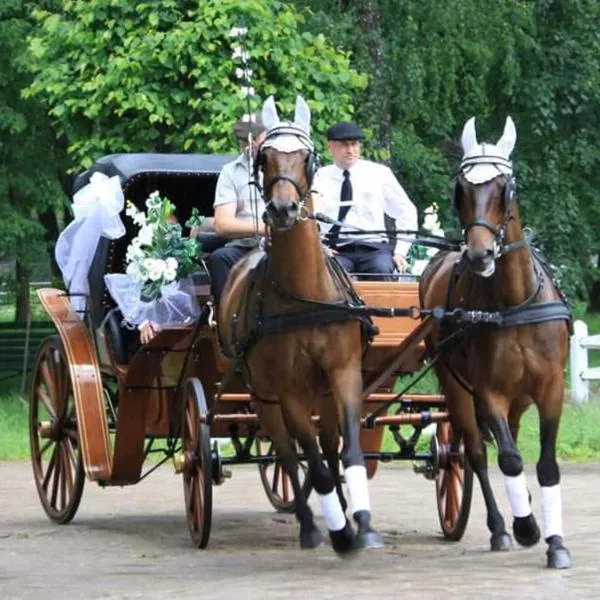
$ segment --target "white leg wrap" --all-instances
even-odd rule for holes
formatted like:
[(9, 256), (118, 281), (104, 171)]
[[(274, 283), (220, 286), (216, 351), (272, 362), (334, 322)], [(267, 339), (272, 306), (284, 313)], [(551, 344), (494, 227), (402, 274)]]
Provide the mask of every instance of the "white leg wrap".
[(546, 539), (551, 536), (556, 535), (563, 537), (562, 514), (562, 505), (560, 483), (553, 486), (541, 486), (541, 504), (544, 523), (544, 538)]
[(326, 495), (318, 494), (322, 513), (329, 531), (339, 531), (345, 527), (346, 523), (346, 518), (342, 510), (337, 492), (335, 489)]
[(352, 514), (362, 510), (370, 511), (370, 504), (367, 483), (366, 467), (362, 466), (357, 465), (346, 468), (344, 472), (347, 490), (349, 496), (351, 509)]
[(514, 517), (525, 517), (530, 515), (532, 511), (530, 506), (528, 490), (527, 490), (524, 472), (522, 472), (517, 476), (510, 476), (504, 475), (506, 493), (510, 503), (512, 512)]

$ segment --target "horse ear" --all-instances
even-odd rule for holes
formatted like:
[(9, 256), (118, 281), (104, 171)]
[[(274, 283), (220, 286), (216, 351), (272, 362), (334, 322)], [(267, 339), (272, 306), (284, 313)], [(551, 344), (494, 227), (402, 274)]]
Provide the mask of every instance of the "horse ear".
[(267, 98), (264, 104), (262, 110), (262, 121), (265, 128), (268, 131), (274, 127), (279, 124), (280, 120), (278, 115), (277, 110), (273, 96), (272, 95)]
[(465, 123), (461, 137), (461, 143), (463, 150), (465, 154), (471, 149), (478, 144), (475, 127), (475, 117), (472, 117)]
[(299, 95), (297, 95), (296, 100), (294, 120), (294, 124), (303, 129), (309, 136), (310, 132), (310, 122), (311, 118), (310, 109), (308, 105), (303, 98)]
[(511, 117), (507, 116), (505, 124), (504, 131), (501, 137), (498, 141), (496, 145), (504, 152), (507, 160), (515, 146), (517, 135), (515, 125)]

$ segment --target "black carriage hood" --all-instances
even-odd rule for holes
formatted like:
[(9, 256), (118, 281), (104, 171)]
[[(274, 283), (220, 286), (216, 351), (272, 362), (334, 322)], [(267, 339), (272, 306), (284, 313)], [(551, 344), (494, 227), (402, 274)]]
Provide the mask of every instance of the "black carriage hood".
[(131, 180), (142, 174), (217, 175), (225, 164), (237, 158), (231, 155), (181, 154), (128, 153), (107, 155), (98, 160), (91, 168), (79, 174), (75, 179), (73, 186), (73, 194), (89, 183), (92, 173), (100, 172), (110, 177), (119, 176), (123, 187)]

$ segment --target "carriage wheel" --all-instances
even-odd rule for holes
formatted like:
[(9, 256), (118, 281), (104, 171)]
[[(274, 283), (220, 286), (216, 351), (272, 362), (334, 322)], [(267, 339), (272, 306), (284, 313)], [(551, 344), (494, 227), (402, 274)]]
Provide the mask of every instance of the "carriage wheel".
[(59, 336), (51, 336), (43, 341), (37, 355), (33, 374), (29, 407), (29, 430), (31, 455), (35, 484), (43, 507), (50, 520), (64, 525), (71, 521), (77, 510), (81, 499), (85, 478), (78, 433), (75, 401), (69, 366)]
[(436, 493), (439, 519), (445, 539), (452, 541), (459, 541), (465, 532), (469, 517), (471, 505), (473, 485), (473, 473), (464, 452), (464, 442), (454, 433), (450, 423), (446, 422), (438, 424), (436, 435), (431, 442), (437, 445), (437, 453), (439, 460), (439, 469), (436, 476)]
[[(276, 454), (272, 442), (260, 439), (256, 441), (256, 450), (258, 456), (274, 456), (273, 462), (267, 463), (259, 463), (258, 467), (262, 484), (268, 499), (273, 507), (279, 512), (286, 513), (294, 513), (296, 505), (290, 477), (285, 473), (281, 464), (276, 458)], [(307, 500), (312, 489), (307, 466), (304, 462), (299, 462), (299, 466), (298, 473), (301, 487)]]
[(178, 457), (179, 464), (176, 470), (183, 473), (183, 480), (187, 521), (192, 540), (197, 548), (205, 548), (209, 542), (212, 514), (212, 459), (210, 447), (210, 431), (208, 425), (200, 422), (200, 417), (207, 414), (207, 405), (202, 385), (197, 378), (193, 378), (188, 381), (185, 391), (183, 414), (182, 452)]

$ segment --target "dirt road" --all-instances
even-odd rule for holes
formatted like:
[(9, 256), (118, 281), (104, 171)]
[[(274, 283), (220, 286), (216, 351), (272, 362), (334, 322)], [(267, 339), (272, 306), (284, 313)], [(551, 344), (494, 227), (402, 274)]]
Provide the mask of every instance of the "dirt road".
[[(294, 516), (276, 514), (265, 499), (255, 467), (234, 467), (233, 478), (215, 490), (215, 505), (211, 540), (206, 551), (191, 548), (184, 516), (182, 483), (167, 465), (135, 487), (102, 489), (87, 481), (78, 515), (69, 526), (56, 526), (47, 520), (38, 501), (28, 463), (0, 463), (0, 598), (142, 598), (181, 599), (196, 598), (486, 598), (600, 598), (600, 465), (563, 465), (566, 541), (576, 565), (569, 571), (553, 572), (545, 569), (545, 543), (531, 549), (516, 548), (510, 553), (490, 554), (481, 494), (476, 484), (471, 520), (461, 543), (444, 543), (439, 533), (433, 483), (413, 474), (408, 466), (382, 466), (371, 486), (374, 523), (384, 537), (385, 548), (361, 553), (348, 560), (338, 559), (327, 545), (313, 551), (299, 550)], [(498, 470), (493, 467), (493, 483), (508, 523), (509, 511)], [(527, 472), (536, 510), (539, 516), (539, 491), (532, 467)]]

